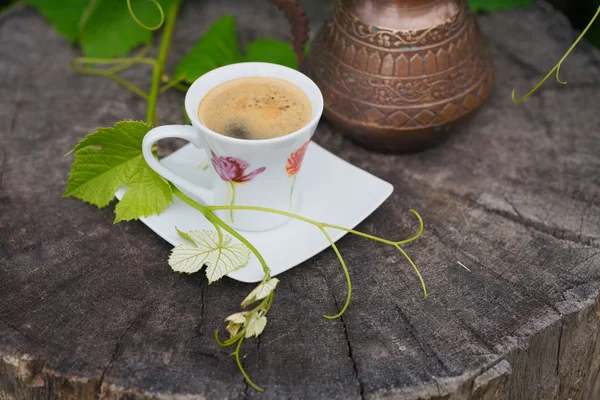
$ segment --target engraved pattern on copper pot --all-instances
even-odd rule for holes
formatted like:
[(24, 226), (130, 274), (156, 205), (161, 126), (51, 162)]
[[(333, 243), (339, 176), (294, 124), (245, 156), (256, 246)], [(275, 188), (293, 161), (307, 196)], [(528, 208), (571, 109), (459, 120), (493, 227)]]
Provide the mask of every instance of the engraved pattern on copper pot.
[[(392, 150), (403, 145), (408, 141), (417, 141), (443, 131), (443, 128), (469, 115), (480, 106), (490, 93), (493, 81), (493, 70), (490, 58), (474, 18), (465, 0), (421, 0), (418, 6), (410, 8), (415, 1), (356, 0), (346, 1), (339, 0), (334, 5), (333, 18), (319, 33), (308, 59), (308, 73), (320, 87), (325, 97), (325, 115), (333, 124), (343, 127), (348, 133), (368, 146), (376, 140), (376, 147), (387, 147)], [(368, 23), (364, 20), (383, 21), (400, 26), (426, 25), (430, 18), (439, 18), (439, 24), (420, 30), (403, 30)], [(353, 14), (353, 10), (363, 14), (363, 20)], [(402, 15), (411, 15), (407, 22), (402, 20)], [(386, 14), (386, 18), (376, 15), (383, 10)]]

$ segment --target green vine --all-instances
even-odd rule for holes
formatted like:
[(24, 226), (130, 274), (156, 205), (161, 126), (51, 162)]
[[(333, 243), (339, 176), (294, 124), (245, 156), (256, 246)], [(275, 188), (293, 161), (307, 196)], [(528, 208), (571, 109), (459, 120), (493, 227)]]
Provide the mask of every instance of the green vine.
[(133, 11), (131, 4), (131, 0), (127, 0), (128, 11), (135, 22), (142, 27), (148, 30), (152, 31), (157, 30), (161, 27), (165, 20), (164, 12), (162, 6), (155, 0), (147, 0), (156, 5), (160, 13), (160, 21), (155, 26), (151, 27), (146, 25), (138, 19)]
[(567, 82), (560, 79), (560, 69), (563, 63), (566, 59), (572, 52), (588, 31), (596, 20), (600, 14), (600, 6), (597, 11), (587, 26), (582, 32), (577, 39), (559, 61), (549, 73), (528, 93), (524, 96), (519, 99), (516, 99), (516, 90), (513, 89), (511, 96), (513, 102), (520, 103), (524, 101), (537, 91), (554, 73), (556, 76), (556, 80), (561, 84), (565, 85)]

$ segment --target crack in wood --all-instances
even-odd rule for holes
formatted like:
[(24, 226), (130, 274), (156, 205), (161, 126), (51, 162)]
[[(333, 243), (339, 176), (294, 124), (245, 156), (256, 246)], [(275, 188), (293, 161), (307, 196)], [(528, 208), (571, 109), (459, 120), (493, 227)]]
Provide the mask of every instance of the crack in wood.
[[(570, 269), (569, 272), (571, 272), (575, 269), (582, 265), (591, 259), (597, 257), (599, 254), (600, 256), (600, 251), (598, 251), (589, 256), (585, 258)], [(564, 292), (563, 295), (564, 297)]]
[[(480, 204), (482, 206), (488, 211), (501, 216), (519, 224), (525, 227), (551, 236), (557, 239), (595, 248), (600, 248), (600, 241), (596, 238), (586, 235), (576, 233), (570, 230), (546, 225), (540, 222), (525, 217), (518, 213), (515, 215), (506, 211), (485, 206)], [(514, 208), (512, 204), (508, 203), (510, 206)]]
[[(259, 364), (260, 360), (260, 353), (261, 335), (260, 335), (255, 339), (256, 344), (257, 360), (257, 364)], [(244, 389), (244, 398), (248, 398), (249, 396), (248, 392), (250, 388), (250, 386), (246, 380), (244, 379), (245, 388)], [(246, 357), (245, 355), (242, 361), (242, 365), (246, 370)]]
[(487, 204), (483, 204), (469, 194), (463, 195), (453, 190), (449, 189), (445, 192), (459, 199), (465, 200), (476, 207), (497, 215), (516, 223), (526, 228), (534, 230), (544, 234), (549, 235), (557, 239), (595, 248), (600, 248), (600, 242), (599, 238), (595, 238), (587, 235), (579, 234), (567, 229), (549, 226), (526, 217), (520, 213), (510, 201), (504, 196), (506, 203), (514, 210), (514, 214), (501, 209), (491, 207)]
[(134, 318), (134, 320), (129, 324), (125, 330), (120, 336), (116, 344), (110, 360), (106, 367), (103, 370), (99, 380), (97, 393), (101, 396), (103, 383), (106, 377), (110, 372), (113, 368), (119, 355), (121, 344), (129, 332), (136, 323), (143, 321), (149, 311), (145, 311), (138, 317)]
[(260, 362), (260, 357), (261, 339), (262, 335), (260, 335), (256, 338), (257, 340), (257, 360), (259, 364)]
[[(250, 387), (250, 386), (244, 377), (242, 377), (243, 382), (245, 386), (244, 389), (243, 394), (243, 398), (246, 399), (248, 398), (248, 391)], [(245, 371), (246, 367), (246, 356), (244, 356), (241, 360), (242, 367), (243, 367)]]
[(8, 157), (7, 152), (5, 148), (4, 149), (3, 147), (2, 152), (0, 159), (1, 160), (0, 165), (0, 191), (2, 190), (3, 182), (4, 175)]
[(544, 234), (549, 235), (557, 239), (596, 248), (600, 248), (600, 240), (596, 238), (581, 233), (578, 234), (568, 229), (557, 227), (549, 226), (541, 222), (530, 219), (521, 214), (511, 201), (504, 195), (504, 199), (509, 206), (514, 210), (514, 214), (501, 209), (493, 208), (486, 204), (482, 204), (471, 196), (463, 196), (449, 189), (448, 193), (465, 200), (487, 211), (505, 218), (526, 228), (534, 230)]
[(30, 336), (26, 333), (22, 331), (12, 324), (5, 320), (0, 319), (0, 321), (10, 328), (23, 336), (29, 340), (33, 343), (37, 345), (41, 348), (49, 352), (49, 349), (45, 347), (45, 346), (35, 339)]
[[(343, 315), (339, 317), (339, 319), (342, 326), (344, 335), (348, 350), (348, 358), (350, 359), (354, 373), (355, 378), (359, 385), (359, 394), (361, 399), (364, 400), (366, 399), (365, 394), (364, 387), (361, 381), (357, 362), (354, 355), (353, 351), (353, 347), (349, 338), (347, 327), (345, 320)], [(336, 308), (339, 314), (340, 308), (337, 301), (335, 296), (332, 291), (332, 295)]]
[[(451, 373), (437, 353), (431, 346), (427, 345), (419, 338), (415, 328), (410, 320), (399, 305), (395, 302), (394, 304), (397, 310), (402, 319), (406, 322), (408, 329), (407, 329), (409, 333), (413, 339), (419, 346), (424, 354), (431, 358), (431, 355), (447, 374), (451, 375)], [(435, 380), (434, 376), (430, 377)]]
[[(464, 194), (458, 193), (454, 190), (447, 188), (446, 193), (456, 198), (464, 200), (476, 207), (497, 215), (516, 223), (526, 228), (534, 230), (544, 234), (549, 235), (557, 239), (595, 248), (600, 248), (600, 239), (579, 233), (579, 234), (567, 229), (545, 225), (544, 223), (530, 219), (521, 214), (511, 202), (504, 196), (505, 203), (513, 209), (514, 213), (504, 210), (491, 207), (487, 204), (483, 204), (473, 197), (473, 195), (468, 193)], [(432, 184), (426, 180), (421, 180), (417, 179), (418, 182), (430, 185)]]
[[(342, 326), (344, 335), (348, 349), (348, 357), (351, 362), (355, 377), (359, 387), (359, 393), (361, 400), (365, 400), (366, 398), (364, 386), (361, 380), (357, 363), (353, 350), (353, 347), (349, 338), (347, 330), (347, 326), (342, 314), (342, 316), (339, 319)], [(336, 310), (336, 314), (340, 312), (341, 309), (331, 287), (330, 286), (327, 278), (319, 268), (312, 268), (313, 271), (322, 277), (328, 290), (332, 297)]]

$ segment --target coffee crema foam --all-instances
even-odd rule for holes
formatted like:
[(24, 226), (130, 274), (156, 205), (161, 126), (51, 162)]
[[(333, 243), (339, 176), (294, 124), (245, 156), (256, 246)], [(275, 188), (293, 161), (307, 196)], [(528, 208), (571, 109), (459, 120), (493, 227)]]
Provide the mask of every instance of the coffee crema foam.
[(198, 116), (201, 123), (213, 131), (230, 137), (253, 140), (273, 138), (283, 136), (298, 130), (308, 124), (312, 116), (312, 109), (310, 101), (305, 93), (295, 85), (282, 79), (267, 77), (246, 77), (232, 80), (221, 84), (210, 91), (201, 101), (198, 110)]

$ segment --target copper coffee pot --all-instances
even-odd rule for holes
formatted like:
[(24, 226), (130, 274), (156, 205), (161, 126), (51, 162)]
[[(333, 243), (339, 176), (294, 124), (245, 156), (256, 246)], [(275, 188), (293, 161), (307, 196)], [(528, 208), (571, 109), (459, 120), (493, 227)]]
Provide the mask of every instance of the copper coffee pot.
[(474, 17), (469, 8), (466, 0), (335, 0), (332, 19), (326, 22), (314, 42), (307, 60), (307, 72), (320, 88), (325, 98), (325, 118), (342, 132), (367, 147), (390, 152), (410, 151), (428, 146), (446, 137), (451, 127), (473, 114), (490, 94), (493, 81), (493, 65)]

